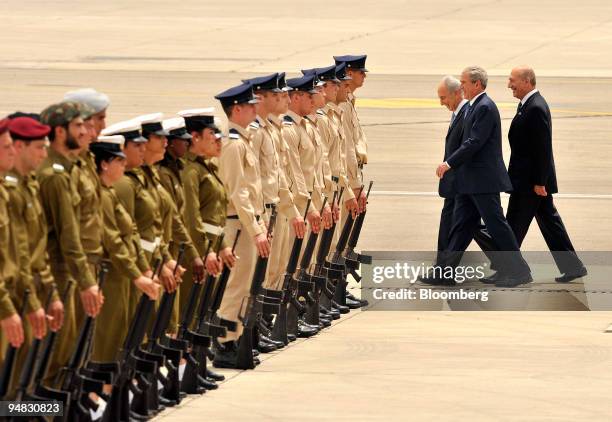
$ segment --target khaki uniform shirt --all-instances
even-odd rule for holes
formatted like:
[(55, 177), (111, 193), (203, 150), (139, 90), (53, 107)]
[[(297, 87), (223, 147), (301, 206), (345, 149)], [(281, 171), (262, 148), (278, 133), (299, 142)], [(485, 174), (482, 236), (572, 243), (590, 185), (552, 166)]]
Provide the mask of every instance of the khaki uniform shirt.
[(245, 229), (252, 238), (265, 232), (265, 226), (261, 217), (258, 222), (257, 217), (262, 216), (264, 209), (264, 204), (260, 176), (259, 164), (252, 145), (248, 131), (232, 122), (228, 124), (229, 134), (223, 145), (219, 168), (221, 178), (224, 184), (229, 200), (227, 212), (228, 216), (237, 216)]
[(4, 277), (5, 269), (8, 259), (8, 250), (10, 239), (10, 227), (8, 206), (9, 200), (9, 195), (4, 186), (4, 181), (0, 179), (0, 319), (4, 319), (16, 313), (17, 312), (10, 296), (9, 290), (6, 285)]
[(346, 168), (348, 180), (350, 185), (353, 189), (357, 189), (361, 187), (361, 182), (359, 174), (359, 164), (356, 149), (356, 144), (358, 140), (356, 133), (353, 116), (354, 108), (350, 101), (347, 101), (340, 104), (339, 107), (342, 111), (341, 117), (342, 125), (346, 139)]
[(91, 264), (97, 264), (102, 256), (102, 235), (103, 229), (101, 207), (101, 183), (97, 174), (94, 158), (92, 152), (86, 151), (76, 159), (72, 175), (80, 197), (79, 212), (80, 236), (82, 247)]
[(279, 212), (283, 214), (286, 218), (291, 219), (295, 218), (301, 215), (295, 203), (293, 194), (291, 193), (292, 181), (294, 180), (288, 144), (283, 137), (281, 131), (283, 122), (280, 118), (271, 114), (268, 117), (268, 123), (266, 126), (273, 141), (279, 161), (279, 176), (280, 180), (279, 193), (280, 202), (279, 203)]
[(149, 265), (142, 265), (142, 259), (139, 259), (140, 249), (139, 240), (134, 222), (119, 200), (114, 189), (111, 187), (102, 186), (101, 197), (103, 220), (105, 229), (103, 235), (102, 240), (105, 258), (110, 260), (117, 273), (122, 275), (132, 281), (141, 276), (143, 272), (149, 269)]
[(306, 131), (315, 149), (315, 181), (317, 186), (317, 190), (321, 196), (326, 195), (331, 200), (334, 188), (331, 176), (331, 172), (327, 156), (326, 149), (322, 140), (321, 135), (317, 127), (317, 121), (319, 116), (317, 113), (305, 117)]
[(282, 134), (289, 147), (289, 153), (292, 161), (295, 163), (293, 167), (293, 174), (294, 178), (292, 186), (292, 192), (300, 210), (304, 210), (309, 196), (309, 192), (312, 192), (312, 200), (309, 212), (314, 210), (318, 211), (322, 204), (320, 188), (315, 178), (315, 146), (306, 131), (306, 123), (305, 119), (290, 110), (283, 118)]
[[(34, 174), (23, 176), (13, 170), (7, 175), (7, 179), (13, 180), (14, 188), (9, 189), (10, 201), (10, 216), (12, 229), (15, 234), (25, 256), (21, 270), (22, 281), (31, 292), (37, 294), (39, 302), (45, 300), (54, 280), (51, 271), (47, 249), (47, 225), (46, 220), (39, 196), (39, 186)], [(56, 290), (53, 296), (53, 300), (59, 299), (59, 295)], [(33, 298), (37, 295), (32, 294), (29, 298)], [(30, 310), (38, 309), (30, 307)]]
[[(182, 173), (182, 177), (185, 199), (183, 214), (186, 225), (197, 249), (202, 256), (206, 256), (210, 247), (215, 244), (225, 225), (227, 213), (228, 200), (225, 188), (219, 175), (218, 168), (212, 161), (199, 157), (191, 152), (188, 152), (185, 157), (185, 167)], [(222, 248), (228, 245), (223, 241)]]
[(351, 126), (353, 134), (353, 140), (357, 157), (359, 164), (367, 164), (367, 139), (363, 130), (355, 107), (356, 97), (351, 92), (348, 95), (347, 107), (350, 117)]
[(350, 188), (350, 184), (346, 172), (346, 140), (341, 120), (341, 115), (342, 111), (334, 103), (329, 103), (324, 107), (317, 111), (318, 117), (317, 124), (324, 146), (325, 146), (332, 177), (336, 180), (339, 187), (344, 187), (343, 200), (354, 199), (354, 194)]
[(80, 235), (80, 196), (72, 174), (74, 163), (71, 159), (62, 155), (50, 148), (47, 157), (37, 172), (40, 188), (41, 201), (43, 205), (48, 225), (48, 249), (52, 270), (61, 274), (68, 273), (78, 284), (81, 290), (88, 288), (96, 284), (96, 275), (92, 273), (88, 264), (87, 257), (82, 247)]

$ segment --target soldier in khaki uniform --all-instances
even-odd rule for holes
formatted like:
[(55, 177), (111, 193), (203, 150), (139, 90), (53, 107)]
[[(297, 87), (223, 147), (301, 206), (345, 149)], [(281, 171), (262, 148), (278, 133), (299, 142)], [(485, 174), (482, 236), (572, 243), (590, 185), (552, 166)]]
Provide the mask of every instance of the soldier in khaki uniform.
[[(223, 146), (220, 162), (220, 174), (229, 198), (227, 213), (227, 243), (232, 244), (238, 229), (243, 230), (236, 249), (236, 255), (240, 258), (232, 270), (222, 302), (218, 311), (219, 317), (228, 320), (238, 322), (244, 300), (248, 296), (257, 255), (264, 257), (269, 256), (270, 246), (263, 217), (264, 207), (260, 176), (259, 165), (251, 141), (251, 136), (246, 129), (256, 116), (255, 105), (258, 101), (253, 95), (252, 87), (248, 84), (243, 84), (223, 92), (214, 97), (220, 101), (229, 120), (229, 130), (228, 139)], [(214, 366), (236, 367), (237, 353), (236, 342), (240, 337), (244, 328), (238, 323), (237, 331), (233, 332), (229, 331), (226, 337), (219, 339), (220, 343), (216, 349)]]
[(68, 92), (64, 96), (64, 101), (72, 101), (87, 105), (92, 111), (91, 117), (86, 122), (91, 128), (96, 138), (100, 135), (102, 131), (106, 126), (106, 115), (110, 102), (109, 97), (105, 94), (99, 92), (92, 88), (85, 88)]
[[(161, 267), (160, 281), (168, 291), (173, 291), (177, 285), (173, 273), (173, 259), (169, 252), (167, 244), (162, 242), (163, 226), (158, 188), (149, 181), (142, 169), (145, 158), (147, 139), (142, 136), (140, 132), (141, 127), (139, 122), (131, 120), (117, 123), (104, 129), (102, 135), (122, 135), (125, 139), (124, 153), (126, 157), (126, 167), (124, 176), (115, 183), (114, 187), (119, 200), (136, 225), (138, 234), (138, 242), (142, 251), (139, 268), (150, 268), (143, 273), (146, 277), (153, 278), (153, 271), (152, 266), (155, 260), (162, 259), (166, 263)], [(130, 291), (130, 315), (132, 315), (141, 294), (132, 284)]]
[[(9, 130), (14, 142), (16, 154), (15, 165), (5, 178), (5, 182), (10, 198), (11, 243), (19, 250), (17, 263), (19, 264), (19, 280), (21, 287), (30, 289), (31, 297), (26, 313), (29, 324), (24, 326), (25, 344), (29, 345), (33, 338), (42, 339), (46, 333), (45, 309), (40, 305), (45, 303), (53, 281), (47, 256), (47, 225), (38, 193), (38, 184), (33, 173), (47, 156), (47, 138), (50, 128), (29, 117), (18, 117), (11, 119)], [(63, 306), (59, 298), (59, 294), (55, 292), (50, 305), (50, 328), (55, 331), (60, 328), (63, 315)], [(23, 347), (19, 349), (14, 370), (15, 375), (20, 373), (27, 355), (27, 348)], [(11, 390), (16, 386), (19, 376), (13, 376)], [(16, 299), (24, 293), (18, 291)]]
[[(40, 185), (40, 192), (49, 228), (48, 247), (51, 263), (51, 270), (61, 293), (71, 281), (76, 283), (83, 308), (87, 315), (96, 316), (99, 312), (103, 302), (103, 296), (97, 285), (96, 275), (92, 272), (80, 241), (79, 208), (80, 198), (73, 174), (74, 164), (80, 145), (79, 141), (86, 133), (79, 104), (72, 102), (64, 102), (47, 107), (41, 114), (41, 122), (50, 126), (49, 139), (51, 143), (48, 156), (37, 172)], [(64, 306), (65, 315), (63, 328), (60, 332), (49, 371), (49, 379), (54, 376), (59, 368), (66, 364), (76, 341), (77, 329), (75, 317), (75, 303), (73, 295), (68, 295), (68, 299)]]
[[(100, 138), (90, 147), (102, 185), (101, 202), (105, 230), (102, 237), (104, 256), (111, 264), (106, 285), (106, 303), (96, 321), (92, 354), (92, 360), (103, 362), (115, 361), (118, 357), (118, 353), (127, 333), (130, 320), (129, 308), (130, 292), (132, 284), (153, 299), (158, 298), (159, 285), (143, 274), (151, 268), (139, 258), (139, 240), (133, 221), (118, 199), (113, 186), (124, 174), (126, 157), (122, 150), (124, 142), (123, 136), (109, 136)], [(110, 392), (110, 385), (105, 389)]]
[[(277, 227), (282, 226), (275, 231), (273, 242), (274, 256), (278, 256), (279, 261), (277, 265), (279, 273), (269, 272), (270, 284), (276, 279), (276, 285), (270, 285), (271, 288), (278, 290), (282, 289), (283, 277), (288, 262), (290, 249), (295, 237), (303, 238), (305, 233), (305, 225), (300, 208), (304, 210), (308, 199), (308, 192), (299, 192), (296, 187), (294, 173), (302, 173), (299, 164), (299, 156), (293, 156), (290, 152), (289, 146), (282, 134), (283, 122), (283, 115), (287, 113), (290, 100), (288, 92), (293, 89), (286, 85), (284, 72), (278, 74), (277, 86), (281, 90), (280, 99), (276, 104), (277, 108), (270, 111), (267, 117), (269, 123), (267, 127), (272, 138), (279, 158), (279, 171), (286, 182), (289, 190), (291, 205), (286, 207), (282, 206), (279, 210), (279, 215), (277, 219)], [(285, 230), (281, 229), (284, 224)]]
[(15, 159), (15, 152), (10, 135), (8, 131), (9, 119), (2, 119), (0, 122), (0, 325), (1, 329), (0, 334), (0, 361), (4, 360), (4, 354), (6, 349), (5, 345), (6, 341), (15, 347), (20, 347), (24, 341), (24, 333), (22, 321), (11, 298), (10, 286), (5, 285), (5, 277), (7, 262), (9, 258), (8, 253), (8, 248), (10, 241), (10, 231), (9, 212), (8, 208), (9, 202), (9, 195), (4, 186), (4, 175), (13, 167)]
[[(88, 134), (78, 139), (80, 147), (74, 165), (72, 175), (80, 199), (79, 206), (79, 219), (81, 244), (86, 255), (91, 272), (97, 275), (103, 252), (102, 245), (102, 236), (103, 230), (101, 200), (101, 184), (97, 174), (96, 167), (93, 156), (89, 149), (90, 144), (95, 141), (97, 137), (91, 122), (93, 118), (94, 110), (85, 103), (79, 103), (81, 110), (81, 116)], [(80, 326), (85, 316), (81, 309), (76, 307), (77, 327)]]
[[(186, 267), (192, 267), (193, 279), (202, 280), (204, 271), (204, 265), (184, 225), (182, 217), (177, 208), (177, 201), (183, 202), (177, 198), (173, 198), (170, 192), (164, 187), (157, 163), (161, 163), (166, 155), (167, 137), (168, 133), (162, 126), (163, 113), (154, 113), (136, 118), (141, 123), (142, 133), (148, 140), (145, 150), (144, 163), (142, 170), (149, 186), (157, 188), (158, 203), (160, 208), (163, 229), (162, 236), (162, 242), (167, 245), (171, 258), (172, 269), (174, 269), (175, 260), (178, 256), (179, 244), (185, 244), (185, 250), (182, 263), (176, 277), (177, 287), (182, 280)], [(176, 290), (176, 296), (171, 319), (168, 328), (168, 332), (173, 334), (177, 332), (179, 315), (180, 290)], [(174, 175), (173, 182), (168, 183), (171, 191), (180, 193), (175, 187), (176, 183), (180, 188), (180, 179)], [(175, 290), (165, 289), (171, 293)], [(180, 164), (175, 164), (175, 168)]]
[[(252, 140), (253, 147), (259, 162), (267, 222), (274, 206), (281, 215), (277, 218), (274, 233), (270, 258), (268, 264), (266, 278), (262, 286), (266, 289), (279, 291), (282, 285), (281, 280), (286, 268), (286, 262), (283, 267), (282, 249), (289, 231), (289, 219), (299, 219), (303, 224), (303, 220), (294, 204), (285, 174), (281, 167), (279, 151), (277, 147), (281, 139), (277, 131), (266, 117), (272, 112), (278, 110), (283, 91), (278, 86), (278, 73), (243, 81), (251, 84), (260, 101), (256, 106), (257, 117), (255, 121), (250, 124), (248, 130), (253, 133)], [(285, 346), (283, 342), (271, 341), (269, 329), (264, 325), (260, 330), (258, 350), (262, 352), (269, 352)], [(263, 323), (271, 322), (271, 316), (264, 315)]]

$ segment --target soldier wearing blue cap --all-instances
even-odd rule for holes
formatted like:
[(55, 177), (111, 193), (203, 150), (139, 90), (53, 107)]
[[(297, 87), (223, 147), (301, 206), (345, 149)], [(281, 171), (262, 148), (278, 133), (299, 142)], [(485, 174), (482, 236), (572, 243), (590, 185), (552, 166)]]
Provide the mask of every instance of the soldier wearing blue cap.
[(229, 129), (228, 138), (223, 147), (220, 159), (220, 175), (228, 195), (226, 240), (231, 245), (238, 229), (242, 230), (236, 249), (236, 255), (240, 257), (232, 270), (223, 299), (218, 312), (220, 318), (237, 323), (237, 331), (228, 331), (226, 338), (220, 338), (215, 347), (214, 365), (218, 367), (237, 367), (237, 341), (243, 333), (243, 328), (239, 321), (239, 316), (245, 299), (248, 295), (257, 256), (268, 257), (270, 253), (270, 244), (266, 234), (266, 226), (263, 218), (264, 206), (259, 165), (248, 128), (249, 124), (255, 120), (257, 99), (250, 84), (242, 84), (218, 94), (215, 98), (220, 101), (229, 121)]
[[(349, 55), (345, 56), (335, 56), (336, 64), (344, 63), (346, 66), (346, 73), (351, 79), (349, 82), (350, 93), (348, 95), (348, 102), (343, 106), (347, 110), (351, 126), (347, 126), (348, 131), (347, 136), (352, 139), (355, 146), (355, 150), (360, 167), (367, 163), (367, 139), (361, 126), (355, 106), (356, 99), (355, 95), (355, 91), (363, 86), (368, 70), (365, 67), (366, 55), (362, 55), (356, 56)], [(363, 211), (365, 204), (365, 197), (361, 201), (361, 211)]]
[[(281, 137), (274, 138), (276, 132), (266, 117), (272, 112), (278, 109), (283, 91), (278, 86), (279, 73), (275, 73), (263, 77), (247, 80), (253, 88), (255, 93), (261, 100), (256, 106), (257, 117), (255, 121), (250, 124), (248, 129), (252, 134), (252, 144), (260, 165), (261, 178), (266, 218), (275, 206), (280, 213), (277, 217), (272, 246), (272, 252), (269, 260), (263, 288), (275, 291), (280, 291), (278, 287), (285, 270), (281, 265), (281, 254), (282, 242), (289, 227), (289, 219), (302, 236), (305, 228), (303, 219), (294, 204), (285, 175), (280, 166), (280, 159), (275, 142), (279, 142)], [(272, 320), (272, 315), (264, 315), (260, 332), (258, 350), (265, 353), (284, 347), (284, 343), (271, 340), (271, 333), (266, 324)]]

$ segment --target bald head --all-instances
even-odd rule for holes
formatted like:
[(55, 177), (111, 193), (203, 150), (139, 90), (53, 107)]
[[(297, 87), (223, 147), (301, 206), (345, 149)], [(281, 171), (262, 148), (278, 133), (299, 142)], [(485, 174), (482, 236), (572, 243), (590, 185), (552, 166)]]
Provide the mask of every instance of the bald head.
[(519, 66), (512, 69), (508, 82), (508, 86), (512, 91), (514, 97), (521, 99), (536, 87), (536, 76), (534, 71), (531, 67), (525, 66)]

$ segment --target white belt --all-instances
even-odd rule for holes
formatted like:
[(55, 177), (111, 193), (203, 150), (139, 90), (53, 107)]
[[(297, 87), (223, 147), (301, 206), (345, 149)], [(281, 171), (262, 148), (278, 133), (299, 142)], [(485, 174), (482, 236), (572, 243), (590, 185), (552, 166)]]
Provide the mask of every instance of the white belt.
[(160, 246), (161, 242), (161, 238), (160, 237), (156, 237), (153, 243), (144, 239), (141, 239), (140, 242), (142, 249), (150, 253), (154, 253), (156, 249)]
[(206, 223), (203, 223), (202, 226), (203, 230), (207, 233), (214, 235), (219, 236), (223, 233), (224, 228), (222, 227)]

